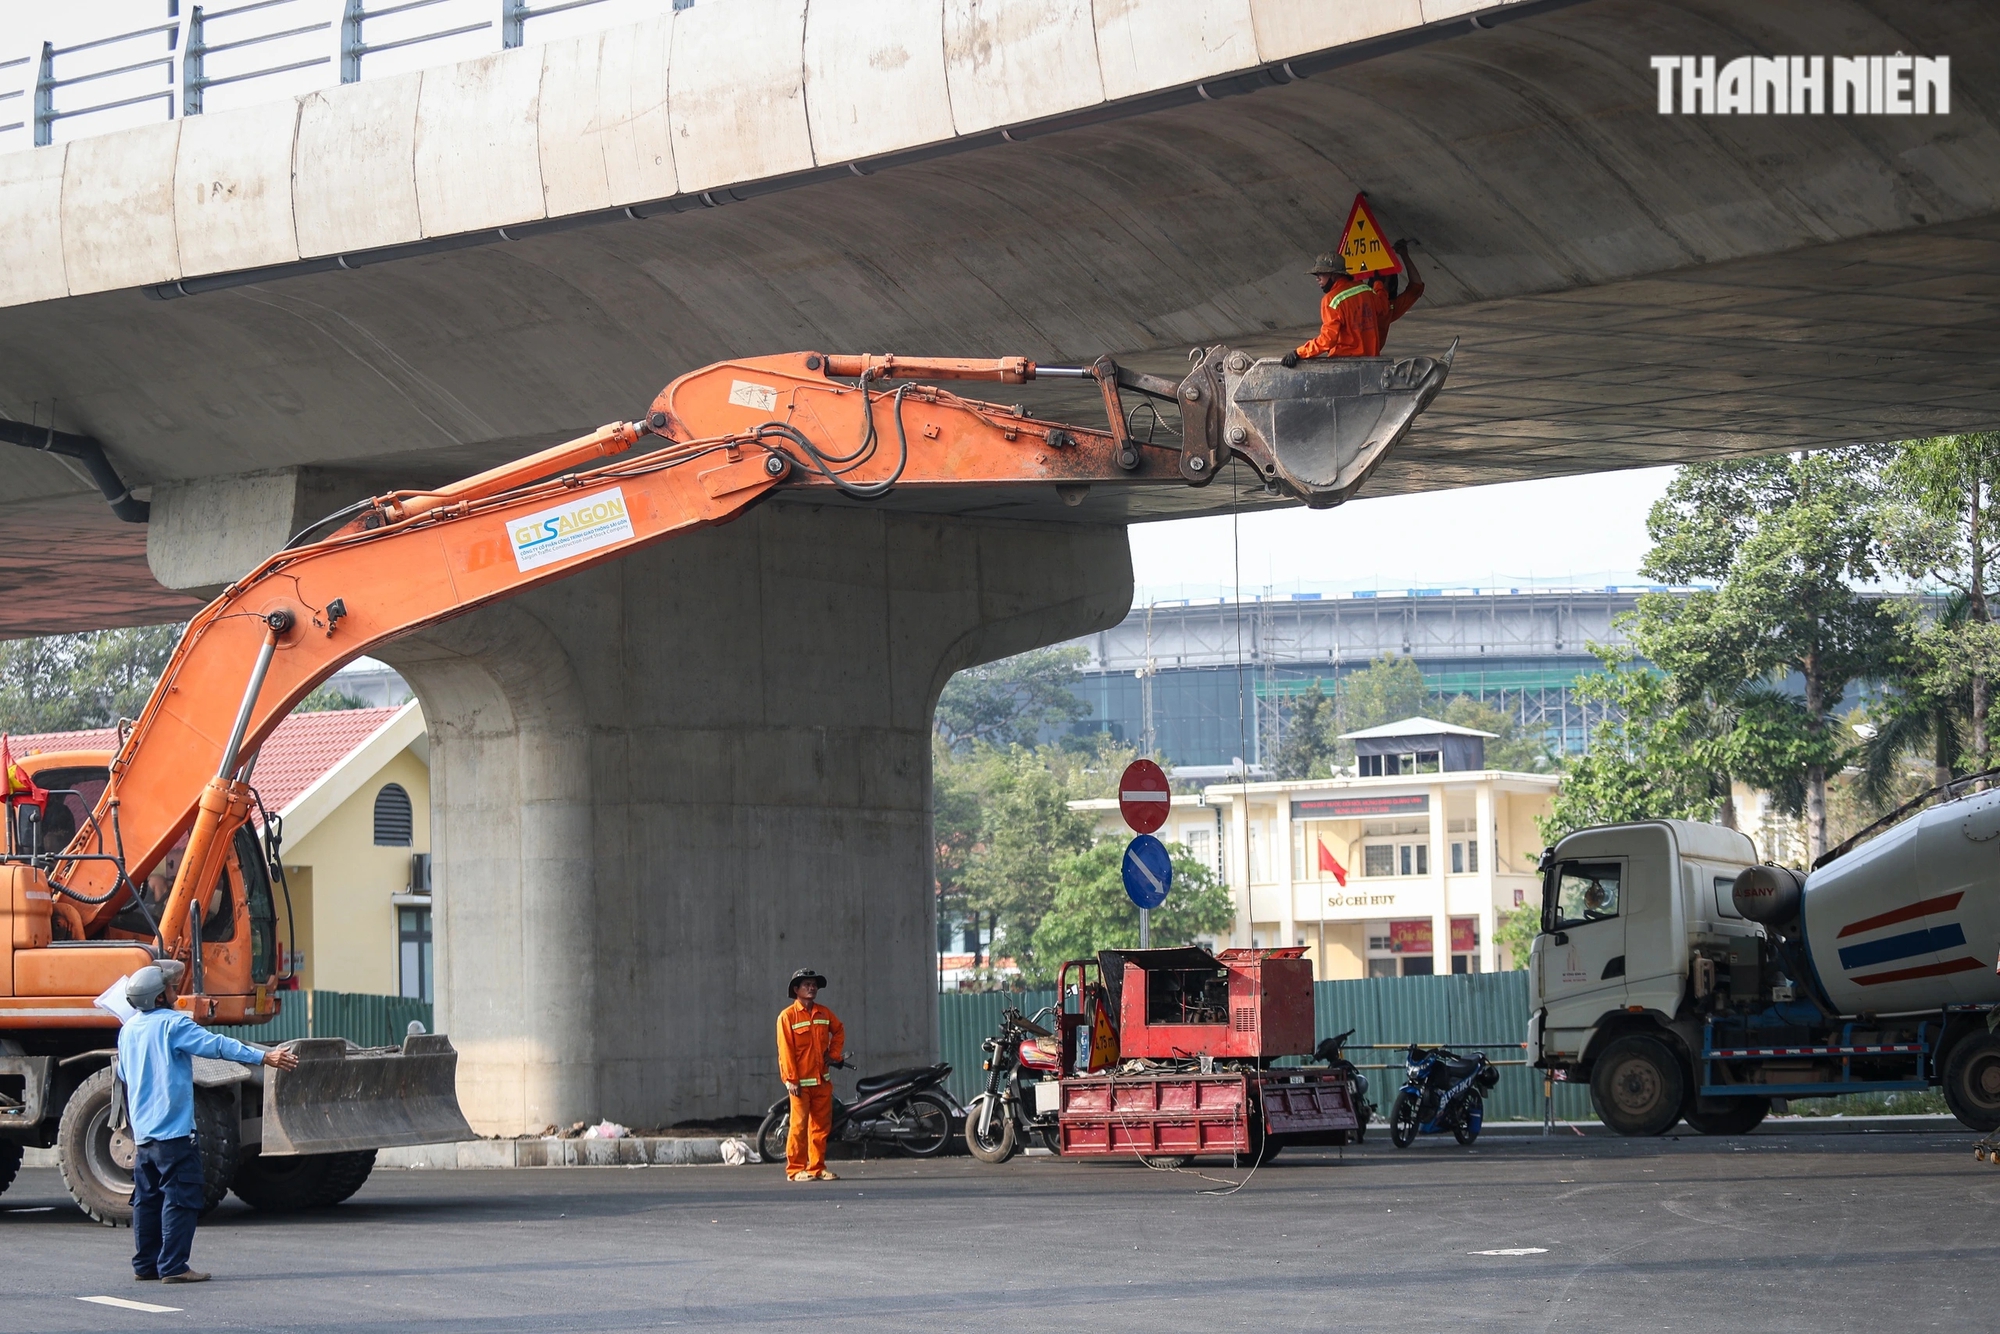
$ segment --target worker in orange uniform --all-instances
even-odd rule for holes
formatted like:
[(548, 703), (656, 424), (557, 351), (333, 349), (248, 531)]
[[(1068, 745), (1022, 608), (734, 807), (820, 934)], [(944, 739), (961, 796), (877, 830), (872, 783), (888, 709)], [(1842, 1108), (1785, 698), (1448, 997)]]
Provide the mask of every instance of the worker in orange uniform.
[(842, 1062), (844, 1054), (844, 1029), (838, 1017), (816, 1001), (818, 990), (827, 984), (825, 977), (804, 967), (793, 974), (788, 988), (793, 1002), (778, 1015), (776, 1032), (780, 1075), (790, 1096), (787, 1173), (790, 1181), (837, 1180), (837, 1175), (825, 1167), (825, 1151), (831, 1128), (833, 1095), (829, 1068)]
[[(1384, 341), (1390, 326), (1404, 315), (1424, 294), (1425, 286), (1408, 250), (1409, 241), (1399, 240), (1392, 246), (1400, 258), (1409, 283), (1407, 287), (1398, 292), (1399, 276), (1394, 274), (1378, 274), (1372, 276), (1370, 283), (1382, 301), (1382, 333)], [(1378, 341), (1372, 355), (1380, 355), (1382, 341)]]
[[(1350, 275), (1338, 255), (1327, 253), (1320, 255), (1309, 273), (1316, 277), (1323, 293), (1321, 330), (1315, 338), (1279, 358), (1288, 369), (1309, 358), (1375, 356), (1381, 353), (1389, 326), (1419, 299), (1424, 288), (1411, 267), (1412, 285), (1409, 291), (1392, 300), (1385, 288)], [(1406, 243), (1399, 242), (1395, 247), (1408, 265)]]

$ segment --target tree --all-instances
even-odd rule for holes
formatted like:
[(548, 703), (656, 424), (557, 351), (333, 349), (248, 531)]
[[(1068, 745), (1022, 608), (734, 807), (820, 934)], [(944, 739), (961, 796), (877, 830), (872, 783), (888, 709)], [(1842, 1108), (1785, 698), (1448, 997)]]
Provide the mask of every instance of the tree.
[(1962, 687), (1969, 696), (1969, 746), (1973, 770), (1988, 768), (1991, 681), (2000, 670), (2000, 628), (1995, 625), (1990, 599), (2000, 574), (2000, 533), (1995, 532), (1995, 505), (2000, 502), (2000, 432), (1932, 437), (1904, 444), (1884, 471), (1888, 499), (1879, 509), (1881, 536), (1889, 567), (1910, 578), (1946, 587), (1955, 594), (1956, 614), (1908, 622), (1925, 660), (1921, 689), (1932, 698), (1946, 698)]
[(1533, 942), (1541, 928), (1541, 909), (1539, 903), (1530, 903), (1499, 913), (1495, 930), (1495, 943), (1506, 950), (1509, 970), (1523, 970), (1527, 967)]
[(1519, 772), (1535, 772), (1551, 768), (1554, 762), (1545, 732), (1540, 729), (1524, 731), (1512, 715), (1461, 693), (1432, 714), (1447, 723), (1495, 734), (1484, 747), (1486, 766), (1491, 769)]
[(1690, 734), (1690, 713), (1671, 707), (1668, 683), (1657, 673), (1629, 666), (1614, 653), (1604, 653), (1605, 670), (1578, 678), (1576, 688), (1579, 698), (1607, 705), (1606, 719), (1594, 728), (1586, 752), (1569, 760), (1549, 814), (1537, 820), (1542, 839), (1550, 846), (1568, 833), (1595, 825), (1663, 818), (1707, 820), (1717, 808), (1712, 775), (1702, 763), (1696, 737)]
[(944, 687), (935, 716), (935, 729), (953, 750), (963, 751), (980, 742), (1001, 746), (1034, 746), (1046, 728), (1063, 727), (1089, 714), (1089, 706), (1076, 693), (1087, 651), (1079, 646), (1043, 648), (956, 673)]
[(1756, 769), (1778, 793), (1797, 792), (1806, 816), (1810, 856), (1826, 848), (1826, 775), (1843, 762), (1850, 745), (1833, 714), (1847, 685), (1881, 666), (1894, 636), (1894, 624), (1878, 601), (1860, 597), (1854, 586), (1877, 578), (1880, 554), (1875, 513), (1882, 454), (1871, 447), (1709, 462), (1682, 467), (1648, 518), (1654, 545), (1642, 570), (1649, 577), (1681, 584), (1714, 583), (1717, 587), (1687, 595), (1647, 595), (1640, 599), (1633, 642), (1672, 679), (1671, 708), (1734, 699), (1746, 685), (1799, 676), (1804, 696), (1792, 711), (1763, 706), (1725, 749), (1733, 763)]
[(184, 627), (174, 625), (129, 628), (19, 640), (0, 644), (0, 730), (11, 732), (67, 731), (107, 726), (140, 713), (172, 654)]
[(341, 690), (328, 683), (316, 688), (295, 706), (294, 712), (332, 711), (372, 707), (368, 700)]
[[(1062, 860), (1057, 867), (1057, 886), (1053, 901), (1033, 936), (1032, 965), (1023, 966), (1036, 980), (1051, 979), (1064, 960), (1095, 956), (1100, 949), (1136, 948), (1139, 943), (1139, 912), (1125, 892), (1122, 879), (1123, 841), (1108, 838)], [(1177, 843), (1169, 845), (1174, 874), (1168, 900), (1149, 914), (1150, 942), (1155, 947), (1192, 944), (1200, 936), (1214, 937), (1230, 931), (1236, 916), (1232, 893), (1216, 881), (1212, 872)]]
[[(1338, 731), (1342, 733), (1357, 731), (1423, 714), (1431, 699), (1429, 688), (1413, 658), (1385, 654), (1338, 681)], [(1352, 746), (1342, 746), (1342, 761), (1352, 758)]]
[(981, 748), (972, 778), (980, 803), (979, 833), (958, 878), (967, 908), (985, 915), (994, 928), (997, 954), (1002, 938), (1008, 951), (1025, 970), (1034, 933), (1055, 897), (1058, 866), (1063, 858), (1091, 846), (1092, 834), (1090, 819), (1066, 804), (1075, 797), (1065, 766), (1051, 761), (1062, 758), (1051, 746), (1033, 750), (1017, 746), (1006, 749)]
[(1335, 739), (1336, 719), (1334, 700), (1325, 693), (1319, 680), (1315, 679), (1307, 689), (1291, 697), (1285, 708), (1285, 726), (1275, 763), (1276, 777), (1288, 780), (1331, 776), (1337, 748)]

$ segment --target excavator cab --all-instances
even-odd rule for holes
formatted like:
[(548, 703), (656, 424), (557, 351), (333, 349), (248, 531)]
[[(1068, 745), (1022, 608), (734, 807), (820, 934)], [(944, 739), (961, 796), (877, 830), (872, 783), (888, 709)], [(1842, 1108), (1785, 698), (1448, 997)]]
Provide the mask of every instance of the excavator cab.
[[(57, 1146), (72, 1195), (89, 1215), (111, 1223), (129, 1219), (131, 1144), (111, 1126), (109, 1058), (119, 1020), (94, 999), (163, 952), (162, 898), (127, 877), (117, 828), (102, 829), (94, 814), (109, 780), (109, 753), (77, 751), (32, 755), (17, 762), (46, 796), (35, 803), (10, 801), (0, 869), (0, 1067), (0, 1163), (12, 1138)], [(364, 1049), (338, 1037), (295, 1040), (300, 1065), (292, 1072), (197, 1061), (204, 1145), (221, 1147), (203, 1166), (211, 1202), (229, 1188), (259, 1207), (283, 1211), (338, 1202), (365, 1180), (376, 1148), (471, 1138), (455, 1095), (456, 1052), (443, 1035), (411, 1034), (400, 1046)], [(260, 834), (244, 824), (234, 829), (213, 888), (192, 903), (185, 931), (189, 965), (174, 1003), (205, 1024), (260, 1025), (280, 1014), (277, 897)], [(91, 905), (64, 891), (61, 875), (85, 858), (117, 862), (117, 886), (112, 901)], [(185, 847), (185, 837), (160, 860), (170, 866)]]

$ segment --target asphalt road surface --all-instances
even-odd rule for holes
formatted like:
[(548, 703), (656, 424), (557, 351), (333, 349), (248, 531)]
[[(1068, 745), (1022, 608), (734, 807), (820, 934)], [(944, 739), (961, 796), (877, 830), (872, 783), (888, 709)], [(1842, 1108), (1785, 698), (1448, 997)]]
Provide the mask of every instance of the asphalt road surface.
[[(199, 1231), (194, 1264), (216, 1274), (211, 1284), (165, 1288), (130, 1280), (128, 1232), (95, 1227), (72, 1207), (54, 1170), (29, 1170), (0, 1201), (0, 1330), (626, 1331), (651, 1329), (916, 1332), (1408, 1329), (1833, 1331), (1992, 1330), (2000, 1292), (2000, 1170), (1973, 1161), (1969, 1133), (1760, 1134), (1734, 1139), (1486, 1139), (1468, 1151), (1443, 1138), (1400, 1152), (1377, 1140), (1345, 1154), (1289, 1152), (1222, 1195), (1243, 1173), (1198, 1163), (1206, 1177), (1117, 1163), (1021, 1158), (996, 1169), (969, 1160), (842, 1162), (840, 1183), (793, 1185), (771, 1166), (379, 1172), (349, 1204), (307, 1216), (256, 1215), (231, 1197)], [(181, 1308), (154, 1313), (85, 1301), (94, 1296)]]

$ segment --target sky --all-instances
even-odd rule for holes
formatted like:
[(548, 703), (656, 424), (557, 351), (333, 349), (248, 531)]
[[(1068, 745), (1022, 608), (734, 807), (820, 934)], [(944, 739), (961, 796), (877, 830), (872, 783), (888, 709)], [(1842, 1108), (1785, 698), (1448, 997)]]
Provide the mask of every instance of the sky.
[(1342, 592), (1363, 589), (1583, 586), (1641, 583), (1638, 571), (1647, 550), (1646, 515), (1673, 476), (1673, 468), (1656, 468), (1370, 499), (1365, 496), (1333, 510), (1292, 509), (1240, 516), (1191, 519), (1135, 525), (1130, 530), (1137, 602), (1265, 593)]

